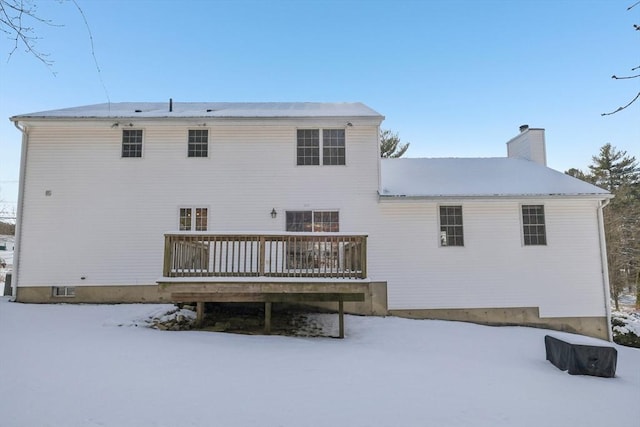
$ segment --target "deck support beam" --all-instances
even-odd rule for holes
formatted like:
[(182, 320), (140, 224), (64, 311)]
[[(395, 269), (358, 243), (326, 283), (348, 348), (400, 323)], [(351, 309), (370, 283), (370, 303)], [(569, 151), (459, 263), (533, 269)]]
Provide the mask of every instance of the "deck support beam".
[(343, 339), (345, 334), (344, 333), (344, 302), (341, 298), (338, 302), (339, 320), (339, 338)]
[(196, 326), (200, 327), (203, 323), (204, 319), (204, 309), (205, 303), (202, 301), (198, 301), (196, 304)]
[(265, 302), (265, 327), (264, 331), (265, 335), (270, 335), (271, 333), (271, 320), (272, 316), (271, 315), (272, 307), (272, 303), (270, 302)]

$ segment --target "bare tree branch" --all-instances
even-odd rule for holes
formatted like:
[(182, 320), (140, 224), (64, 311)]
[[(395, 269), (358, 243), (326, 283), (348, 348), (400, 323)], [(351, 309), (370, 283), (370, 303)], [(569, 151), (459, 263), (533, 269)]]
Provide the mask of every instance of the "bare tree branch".
[(635, 102), (640, 98), (640, 92), (638, 92), (638, 93), (629, 103), (624, 106), (620, 107), (617, 109), (611, 112), (607, 113), (602, 113), (601, 116), (605, 116), (614, 114), (627, 108)]
[[(613, 111), (606, 113), (601, 113), (601, 116), (607, 116), (615, 114), (627, 108), (637, 101), (640, 97), (640, 91), (630, 102), (625, 105), (620, 107)], [(636, 75), (624, 76), (620, 76), (612, 75), (612, 79), (618, 80), (622, 80), (633, 79), (640, 77), (640, 73)], [(640, 4), (640, 0), (638, 0), (633, 4), (625, 9), (628, 11)], [(634, 24), (634, 29), (640, 31), (640, 25)], [(631, 69), (632, 72), (639, 70), (640, 66), (638, 66)]]
[(0, 0), (0, 31), (6, 34), (8, 39), (12, 41), (12, 47), (8, 55), (8, 61), (18, 48), (22, 46), (25, 50), (50, 68), (53, 64), (48, 54), (41, 51), (37, 48), (37, 42), (41, 38), (35, 35), (33, 24), (38, 23), (56, 27), (61, 27), (50, 20), (45, 19), (38, 16), (36, 6), (29, 0)]
[[(619, 77), (615, 75), (612, 76), (612, 79), (619, 79), (617, 80), (624, 79), (631, 79), (635, 78), (640, 77), (640, 74), (632, 76), (627, 76)], [(639, 67), (634, 67), (637, 68)]]

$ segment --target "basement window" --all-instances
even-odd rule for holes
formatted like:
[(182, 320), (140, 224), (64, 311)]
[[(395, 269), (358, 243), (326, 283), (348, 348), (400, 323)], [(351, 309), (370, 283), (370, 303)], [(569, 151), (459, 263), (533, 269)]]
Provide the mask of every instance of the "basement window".
[(52, 294), (55, 297), (75, 297), (75, 287), (71, 287), (63, 286), (61, 287), (53, 287)]

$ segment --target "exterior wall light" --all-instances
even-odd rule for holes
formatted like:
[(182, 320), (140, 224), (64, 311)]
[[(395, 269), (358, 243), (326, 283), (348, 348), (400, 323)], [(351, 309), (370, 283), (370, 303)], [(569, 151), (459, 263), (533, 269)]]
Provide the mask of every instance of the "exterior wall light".
[(277, 212), (274, 207), (270, 213), (271, 216), (274, 220), (277, 216)]

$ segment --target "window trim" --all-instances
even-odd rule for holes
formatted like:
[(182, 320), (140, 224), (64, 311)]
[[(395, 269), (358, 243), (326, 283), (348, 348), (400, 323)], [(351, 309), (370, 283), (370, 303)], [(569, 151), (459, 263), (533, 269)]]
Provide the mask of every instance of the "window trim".
[[(207, 205), (183, 205), (178, 207), (177, 212), (178, 222), (177, 220), (178, 228), (177, 226), (178, 231), (183, 232), (194, 232), (196, 231), (200, 232), (205, 231), (209, 231), (210, 219), (210, 207)], [(206, 209), (206, 228), (203, 230), (196, 230), (196, 209)], [(181, 211), (184, 209), (189, 209), (191, 212), (191, 218), (190, 229), (186, 230), (181, 228), (181, 218), (182, 220)]]
[[(191, 128), (187, 129), (187, 148), (186, 157), (189, 159), (199, 159), (197, 158), (208, 159), (210, 156), (210, 135), (211, 133), (209, 127), (205, 128)], [(207, 139), (206, 146), (206, 150), (207, 156), (190, 156), (190, 135), (191, 131), (206, 131)]]
[[(547, 216), (545, 207), (545, 203), (520, 203), (519, 208), (520, 225), (521, 245), (524, 247), (533, 247), (548, 246), (547, 225)], [(542, 223), (544, 234), (544, 243), (527, 243), (525, 235), (524, 210), (525, 205), (527, 207), (542, 207), (543, 225)], [(538, 226), (541, 224), (533, 224), (533, 226)]]
[[(439, 247), (465, 247), (464, 230), (464, 210), (462, 204), (439, 204), (437, 207), (438, 229), (438, 243)], [(442, 215), (441, 208), (460, 208), (461, 225), (442, 225)], [(442, 227), (460, 227), (462, 244), (443, 244), (442, 233)], [(445, 235), (448, 237), (448, 234)]]
[[(295, 130), (294, 141), (295, 139), (294, 161), (296, 166), (347, 166), (347, 129), (344, 127), (297, 127)], [(307, 130), (318, 130), (318, 164), (300, 164), (298, 161), (298, 132)], [(324, 153), (325, 148), (324, 139), (324, 131), (338, 130), (344, 132), (344, 147), (335, 147), (331, 146), (326, 148), (342, 148), (343, 154), (344, 162), (340, 164), (326, 164)]]
[[(134, 127), (133, 128), (123, 129), (120, 135), (120, 159), (140, 159), (144, 158), (145, 152), (145, 143), (146, 133), (144, 128)], [(142, 132), (141, 139), (140, 156), (124, 156), (124, 135), (125, 131), (138, 131)]]

